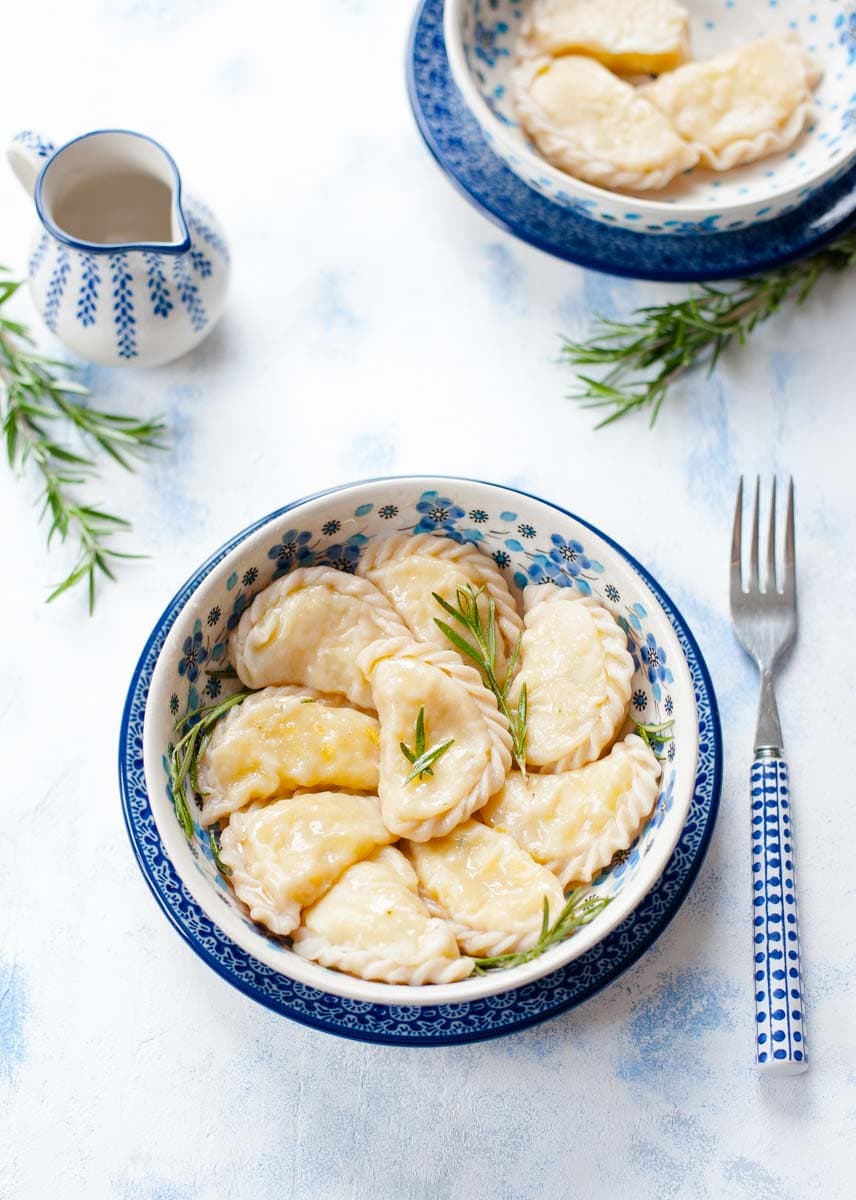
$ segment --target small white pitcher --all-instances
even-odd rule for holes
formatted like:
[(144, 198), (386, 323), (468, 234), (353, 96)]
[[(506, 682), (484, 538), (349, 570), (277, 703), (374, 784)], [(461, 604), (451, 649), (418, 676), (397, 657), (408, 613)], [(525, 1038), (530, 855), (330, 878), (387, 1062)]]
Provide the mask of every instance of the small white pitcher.
[(165, 363), (189, 351), (207, 335), (223, 311), (230, 272), (228, 249), (220, 226), (210, 210), (197, 199), (183, 196), (178, 167), (165, 149), (150, 137), (124, 130), (101, 130), (85, 134), (59, 147), (29, 131), (17, 135), (7, 150), (9, 161), (22, 184), (34, 200), (41, 226), (31, 247), (28, 270), (31, 293), (46, 324), (69, 348), (84, 359), (112, 366), (152, 366)]

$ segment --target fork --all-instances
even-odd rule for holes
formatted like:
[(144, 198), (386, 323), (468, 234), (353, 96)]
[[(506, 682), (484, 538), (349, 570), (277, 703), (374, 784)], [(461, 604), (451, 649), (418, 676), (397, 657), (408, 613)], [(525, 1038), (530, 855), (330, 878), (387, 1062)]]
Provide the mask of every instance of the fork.
[(760, 699), (751, 777), (754, 983), (756, 1007), (756, 1057), (759, 1069), (779, 1074), (797, 1074), (808, 1066), (804, 1031), (789, 778), (773, 684), (774, 668), (792, 646), (797, 630), (793, 480), (789, 481), (783, 568), (776, 572), (776, 480), (772, 485), (764, 585), (759, 570), (759, 530), (760, 478), (756, 479), (747, 575), (742, 567), (743, 483), (741, 476), (735, 509), (730, 568), (730, 596), (732, 621), (739, 640), (760, 671)]

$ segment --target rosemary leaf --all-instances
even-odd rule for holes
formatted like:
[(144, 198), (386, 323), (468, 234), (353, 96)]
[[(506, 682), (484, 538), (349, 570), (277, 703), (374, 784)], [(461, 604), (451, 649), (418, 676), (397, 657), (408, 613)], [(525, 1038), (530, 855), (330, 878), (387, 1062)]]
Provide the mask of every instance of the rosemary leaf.
[(401, 752), (412, 768), (405, 780), (405, 786), (409, 785), (414, 780), (433, 775), (432, 767), (448, 750), (454, 743), (454, 739), (449, 739), (436, 747), (426, 750), (425, 713), (424, 706), (421, 706), (415, 723), (414, 738), (414, 748), (410, 749), (403, 741), (399, 743)]
[(670, 719), (664, 722), (653, 724), (646, 724), (633, 721), (634, 731), (646, 744), (652, 751), (659, 761), (664, 761), (666, 756), (662, 754), (663, 747), (674, 740), (673, 733), (674, 721)]
[(218, 870), (226, 877), (232, 876), (232, 869), (222, 862), (220, 855), (220, 849), (217, 838), (213, 830), (209, 831), (209, 844), (214, 862)]
[(722, 354), (734, 344), (743, 345), (757, 325), (772, 316), (785, 302), (801, 305), (824, 274), (841, 272), (856, 263), (856, 230), (801, 260), (724, 288), (701, 284), (685, 300), (639, 308), (629, 322), (597, 318), (592, 337), (584, 342), (564, 340), (561, 357), (573, 367), (595, 365), (605, 369), (599, 377), (577, 372), (577, 387), (570, 395), (585, 407), (603, 410), (605, 414), (599, 425), (604, 426), (631, 412), (648, 409), (652, 426), (673, 384), (689, 371), (704, 365), (712, 372)]

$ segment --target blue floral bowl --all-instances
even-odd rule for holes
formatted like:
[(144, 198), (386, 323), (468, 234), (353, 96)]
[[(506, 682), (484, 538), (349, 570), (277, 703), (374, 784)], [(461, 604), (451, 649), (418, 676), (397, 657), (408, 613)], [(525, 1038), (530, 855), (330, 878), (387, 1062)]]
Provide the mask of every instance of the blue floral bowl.
[[(146, 790), (164, 851), (186, 890), (226, 937), (269, 968), (318, 991), (372, 1004), (412, 1006), (456, 1004), (519, 988), (568, 964), (603, 939), (631, 914), (662, 875), (683, 828), (695, 787), (699, 747), (697, 710), (691, 674), (671, 621), (623, 551), (575, 516), (540, 499), (498, 485), (457, 478), (405, 477), (357, 483), (302, 500), (266, 521), (254, 533), (198, 571), (151, 639), (163, 641), (146, 701), (142, 735), (144, 776), (128, 785)], [(207, 834), (196, 820), (193, 839), (187, 841), (174, 814), (167, 763), (177, 724), (185, 714), (236, 689), (237, 681), (221, 674), (227, 663), (227, 639), (255, 595), (272, 581), (297, 567), (321, 564), (352, 572), (365, 546), (394, 532), (432, 532), (475, 544), (498, 564), (515, 592), (547, 582), (598, 597), (615, 616), (626, 636), (636, 667), (632, 695), (633, 717), (649, 723), (674, 722), (655, 811), (636, 843), (594, 881), (595, 890), (613, 900), (591, 924), (564, 943), (524, 966), (442, 986), (414, 987), (365, 982), (306, 961), (250, 920), (215, 866)]]
[(597, 221), (649, 233), (699, 235), (740, 229), (796, 209), (823, 184), (844, 172), (856, 156), (856, 5), (818, 0), (683, 0), (690, 12), (692, 56), (699, 61), (763, 35), (796, 33), (822, 66), (824, 75), (814, 95), (814, 118), (803, 136), (787, 151), (723, 173), (697, 168), (683, 175), (663, 191), (643, 197), (612, 192), (577, 180), (554, 167), (539, 154), (517, 123), (509, 87), (516, 40), (530, 0), (445, 0), (444, 41), (453, 79), (492, 149), (525, 183), (555, 203)]

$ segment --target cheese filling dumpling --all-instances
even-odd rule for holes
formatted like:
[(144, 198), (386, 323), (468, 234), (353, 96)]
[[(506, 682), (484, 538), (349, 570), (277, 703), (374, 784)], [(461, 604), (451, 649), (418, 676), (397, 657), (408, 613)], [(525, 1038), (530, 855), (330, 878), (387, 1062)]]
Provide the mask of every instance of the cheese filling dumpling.
[[(394, 834), (420, 841), (444, 835), (482, 806), (502, 785), (511, 764), (511, 739), (506, 723), (475, 667), (466, 666), (455, 652), (419, 644), (409, 638), (380, 641), (362, 654), (358, 662), (370, 680), (380, 725), (380, 774), (378, 790), (384, 822)], [(413, 752), (416, 742), (416, 729), (422, 709), (426, 752), (451, 740), (450, 746), (426, 773), (407, 782), (413, 766), (402, 750), (402, 743)]]
[(349, 867), (323, 898), (304, 912), (301, 925), (293, 937), (293, 947), (299, 955), (364, 979), (410, 985), (454, 982), (472, 973), (472, 960), (461, 956), (450, 924), (431, 915), (419, 895), (416, 873), (402, 853), (393, 847), (384, 847), (367, 859)]
[(458, 589), (483, 590), (477, 602), (483, 625), (487, 627), (489, 601), (493, 599), (497, 637), (496, 665), (498, 678), (503, 680), (508, 660), (523, 626), (507, 584), (493, 560), (469, 543), (460, 544), (449, 538), (429, 534), (415, 535), (402, 534), (386, 538), (366, 548), (356, 570), (381, 590), (419, 641), (448, 649), (452, 645), (434, 622), (436, 617), (453, 626), (466, 637), (464, 633), (434, 599), (434, 592), (456, 607)]
[(628, 849), (657, 801), (660, 764), (651, 749), (637, 735), (630, 735), (601, 760), (562, 774), (523, 775), (513, 771), (503, 788), (480, 813), (480, 818), (495, 829), (508, 833), (538, 861), (555, 873), (563, 886), (588, 882), (610, 863), (616, 851)]
[(558, 771), (573, 769), (597, 758), (618, 732), (626, 716), (634, 667), (624, 636), (611, 614), (592, 597), (581, 597), (571, 589), (546, 584), (528, 587), (524, 593), (525, 627), (520, 654), (521, 668), (509, 692), (513, 708), (518, 704), (521, 687), (526, 682), (528, 706), (526, 756), (528, 763)]
[(513, 72), (512, 83), (517, 112), (522, 127), (546, 159), (565, 172), (603, 187), (640, 191), (665, 187), (676, 175), (696, 165), (699, 154), (678, 135), (670, 119), (638, 91), (594, 59), (571, 55), (553, 60), (543, 57), (523, 61)]
[(538, 941), (543, 919), (545, 897), (548, 903), (551, 924), (556, 920), (565, 903), (562, 889), (555, 875), (538, 863), (507, 834), (496, 831), (476, 820), (469, 820), (446, 836), (426, 843), (409, 843), (407, 849), (425, 895), (453, 925), (460, 945), (466, 954), (488, 956), (529, 949)]
[(221, 835), (220, 859), (231, 871), (230, 881), (238, 898), (249, 908), (251, 917), (279, 935), (288, 935), (299, 925), (301, 909), (315, 902), (325, 893), (348, 866), (394, 840), (381, 820), (377, 798), (337, 792), (303, 793), (233, 813)]
[(262, 590), (242, 617), (229, 645), (236, 671), (246, 687), (261, 688), (270, 685), (304, 685), (323, 692), (341, 694), (360, 707), (371, 708), (371, 688), (355, 664), (358, 653), (378, 638), (400, 636), (407, 630), (384, 596), (370, 582), (330, 568), (299, 568)]
[(674, 0), (535, 0), (523, 31), (541, 52), (553, 55), (582, 54), (595, 58), (616, 72), (654, 74), (676, 67), (689, 57), (689, 15), (685, 7)]
[(785, 149), (797, 139), (809, 117), (811, 92), (821, 77), (816, 63), (796, 39), (766, 36), (704, 62), (689, 63), (640, 88), (639, 94), (658, 108), (670, 119), (678, 133), (699, 153), (702, 164), (721, 171)]
[(198, 775), (203, 798), (201, 821), (206, 826), (256, 800), (264, 800), (303, 788), (337, 787), (346, 790), (377, 792), (380, 733), (376, 719), (311, 690), (291, 687), (270, 687), (251, 695), (229, 711), (217, 725), (201, 757)]

